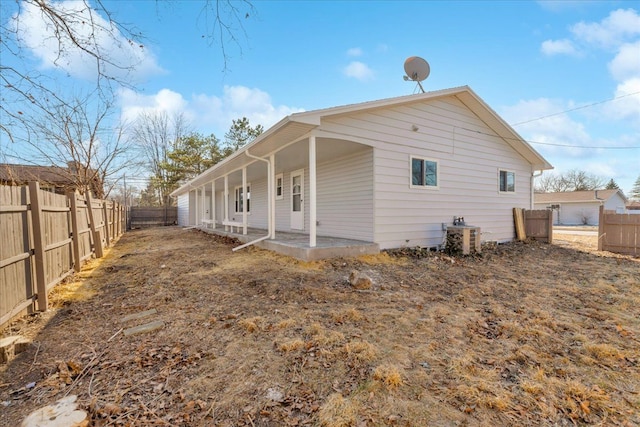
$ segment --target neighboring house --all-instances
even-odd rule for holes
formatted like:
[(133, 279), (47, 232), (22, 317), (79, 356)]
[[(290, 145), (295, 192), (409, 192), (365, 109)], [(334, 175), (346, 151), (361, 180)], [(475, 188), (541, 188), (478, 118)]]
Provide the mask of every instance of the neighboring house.
[(557, 192), (553, 193), (535, 193), (534, 197), (535, 201), (535, 209), (554, 209), (554, 225), (598, 225), (599, 221), (599, 209), (602, 204), (606, 210), (624, 210), (627, 200), (623, 193), (619, 190), (591, 190), (589, 191)]
[[(84, 189), (78, 183), (84, 181), (80, 178), (83, 171), (73, 162), (69, 162), (67, 167), (30, 165), (8, 164), (0, 163), (0, 185), (7, 185), (18, 186), (27, 185), (29, 181), (39, 181), (40, 188), (60, 194), (64, 194), (68, 191), (77, 189), (84, 193)], [(90, 181), (90, 188), (94, 196), (101, 198), (104, 196), (103, 184), (99, 178), (95, 178)], [(87, 175), (94, 173), (89, 169)]]
[(626, 205), (626, 209), (629, 211), (633, 211), (636, 212), (636, 211), (640, 212), (640, 201), (631, 201)]
[(280, 231), (302, 233), (308, 236), (308, 247), (316, 247), (316, 236), (328, 236), (376, 243), (380, 249), (408, 246), (436, 247), (442, 244), (446, 227), (452, 225), (453, 217), (464, 217), (467, 224), (481, 227), (483, 240), (503, 242), (512, 240), (515, 234), (512, 208), (533, 208), (532, 177), (536, 171), (551, 169), (551, 165), (467, 86), (444, 90), (293, 114), (283, 119), (240, 150), (174, 191), (171, 196), (178, 198), (179, 225), (226, 224), (234, 223), (267, 230), (272, 240)]

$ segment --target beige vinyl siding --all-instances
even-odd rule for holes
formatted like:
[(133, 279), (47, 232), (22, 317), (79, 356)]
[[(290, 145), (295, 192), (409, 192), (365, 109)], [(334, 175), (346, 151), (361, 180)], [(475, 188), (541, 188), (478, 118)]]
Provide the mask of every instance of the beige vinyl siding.
[(340, 237), (373, 242), (373, 149), (367, 149), (333, 161), (319, 165), (317, 169), (317, 219), (319, 223), (317, 230), (317, 235)]
[[(265, 175), (264, 179), (249, 182), (251, 191), (250, 198), (250, 211), (247, 216), (247, 223), (249, 227), (262, 228), (267, 229), (267, 180)], [(235, 186), (229, 185), (229, 193), (228, 216), (230, 221), (242, 222), (243, 218), (242, 212), (238, 213), (235, 212)], [(225, 212), (223, 206), (221, 212)]]
[(190, 225), (189, 220), (189, 197), (190, 193), (183, 193), (178, 196), (177, 204), (178, 212), (178, 226), (186, 226)]
[[(383, 249), (405, 245), (436, 246), (443, 242), (442, 223), (451, 225), (454, 216), (463, 216), (468, 224), (482, 227), (482, 240), (508, 241), (514, 237), (512, 207), (529, 207), (531, 166), (456, 98), (452, 97), (414, 105), (397, 107), (358, 114), (353, 116), (328, 119), (322, 125), (326, 131), (365, 140), (375, 147), (374, 154), (375, 218), (374, 222), (375, 240)], [(410, 188), (410, 155), (438, 160), (439, 176), (438, 189)], [(516, 193), (499, 193), (499, 170), (513, 171), (516, 175)]]

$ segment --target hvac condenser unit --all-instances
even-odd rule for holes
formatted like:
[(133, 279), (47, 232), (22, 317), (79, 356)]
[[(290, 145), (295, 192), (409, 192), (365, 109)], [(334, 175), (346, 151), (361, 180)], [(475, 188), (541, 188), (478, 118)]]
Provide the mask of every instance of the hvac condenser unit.
[(446, 250), (451, 253), (461, 253), (465, 255), (472, 253), (481, 253), (481, 232), (479, 227), (456, 225), (453, 226), (448, 226), (446, 232)]

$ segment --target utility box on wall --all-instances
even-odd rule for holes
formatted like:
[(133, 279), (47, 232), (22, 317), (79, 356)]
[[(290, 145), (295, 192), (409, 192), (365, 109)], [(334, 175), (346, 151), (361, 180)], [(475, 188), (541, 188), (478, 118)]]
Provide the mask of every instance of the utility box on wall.
[(456, 226), (447, 226), (446, 245), (446, 250), (450, 253), (461, 253), (464, 255), (481, 252), (481, 233), (479, 227), (467, 226)]

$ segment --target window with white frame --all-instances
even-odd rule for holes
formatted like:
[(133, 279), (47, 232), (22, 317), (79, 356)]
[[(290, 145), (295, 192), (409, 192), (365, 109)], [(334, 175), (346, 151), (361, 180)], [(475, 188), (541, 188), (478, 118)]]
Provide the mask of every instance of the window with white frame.
[[(243, 212), (244, 195), (242, 191), (242, 186), (236, 186), (235, 189), (235, 214), (242, 214)], [(247, 183), (246, 191), (247, 209), (247, 213), (250, 213), (251, 204), (250, 203), (251, 189), (251, 185)]]
[(515, 192), (515, 172), (511, 171), (503, 170), (499, 170), (499, 192)]
[(276, 200), (280, 200), (284, 198), (284, 188), (283, 173), (282, 173), (275, 175), (275, 190)]
[(438, 189), (438, 176), (439, 172), (438, 163), (436, 160), (412, 156), (410, 157), (411, 169), (411, 187)]

